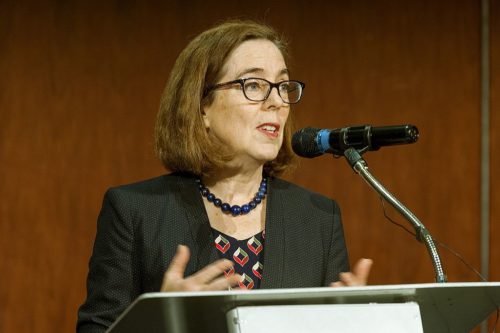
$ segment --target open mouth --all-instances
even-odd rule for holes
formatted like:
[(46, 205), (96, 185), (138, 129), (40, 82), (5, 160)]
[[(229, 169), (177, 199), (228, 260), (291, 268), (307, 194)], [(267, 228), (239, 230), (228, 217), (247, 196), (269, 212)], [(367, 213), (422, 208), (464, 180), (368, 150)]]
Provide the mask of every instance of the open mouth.
[(270, 123), (266, 123), (261, 125), (257, 128), (257, 129), (264, 134), (265, 134), (269, 137), (274, 138), (278, 137), (280, 126), (279, 124)]

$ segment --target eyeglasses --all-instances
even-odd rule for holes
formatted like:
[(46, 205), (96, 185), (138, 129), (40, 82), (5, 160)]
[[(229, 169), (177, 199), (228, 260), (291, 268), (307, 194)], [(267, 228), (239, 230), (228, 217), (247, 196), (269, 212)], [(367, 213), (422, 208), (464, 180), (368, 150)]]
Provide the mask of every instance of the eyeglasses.
[(300, 101), (305, 85), (303, 82), (292, 80), (287, 80), (274, 83), (261, 78), (244, 78), (217, 84), (207, 88), (204, 92), (204, 98), (212, 91), (228, 86), (238, 84), (240, 85), (244, 95), (248, 100), (258, 102), (266, 100), (269, 96), (272, 89), (276, 87), (279, 95), (285, 104), (294, 104)]

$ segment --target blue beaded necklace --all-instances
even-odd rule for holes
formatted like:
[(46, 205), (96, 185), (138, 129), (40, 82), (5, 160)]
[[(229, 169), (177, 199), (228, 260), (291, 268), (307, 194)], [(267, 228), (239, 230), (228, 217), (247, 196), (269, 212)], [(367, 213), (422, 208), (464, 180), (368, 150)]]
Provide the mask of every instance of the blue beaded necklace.
[(267, 178), (263, 177), (258, 190), (253, 199), (248, 203), (241, 206), (237, 205), (231, 205), (225, 202), (223, 203), (221, 199), (217, 198), (201, 181), (200, 179), (197, 179), (198, 187), (201, 194), (204, 197), (215, 206), (221, 209), (223, 213), (227, 214), (231, 214), (235, 216), (248, 214), (251, 210), (255, 209), (262, 201), (265, 197), (267, 192)]

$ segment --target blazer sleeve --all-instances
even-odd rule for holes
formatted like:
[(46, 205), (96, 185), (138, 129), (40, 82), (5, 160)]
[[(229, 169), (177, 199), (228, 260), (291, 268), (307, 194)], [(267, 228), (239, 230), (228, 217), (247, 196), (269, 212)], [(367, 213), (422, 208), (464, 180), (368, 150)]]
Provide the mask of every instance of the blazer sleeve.
[(104, 332), (125, 309), (140, 293), (140, 286), (139, 275), (136, 271), (138, 266), (134, 264), (133, 253), (134, 241), (134, 230), (129, 205), (126, 204), (126, 200), (120, 200), (119, 192), (112, 189), (105, 194), (101, 211), (98, 218), (97, 231), (93, 251), (89, 264), (89, 271), (87, 279), (87, 299), (78, 311), (77, 333)]
[(328, 254), (327, 268), (326, 270), (325, 279), (323, 282), (323, 286), (329, 286), (331, 282), (339, 281), (339, 274), (342, 272), (346, 272), (350, 271), (347, 248), (345, 242), (343, 227), (341, 219), (341, 214), (340, 209), (337, 203), (333, 200), (333, 223), (330, 246)]

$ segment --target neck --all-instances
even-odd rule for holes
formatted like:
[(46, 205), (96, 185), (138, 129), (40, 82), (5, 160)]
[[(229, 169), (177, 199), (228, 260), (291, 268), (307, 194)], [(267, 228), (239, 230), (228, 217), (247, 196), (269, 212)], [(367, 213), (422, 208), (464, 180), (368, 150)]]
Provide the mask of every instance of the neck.
[(203, 183), (209, 188), (211, 192), (221, 199), (231, 203), (239, 203), (247, 201), (253, 198), (259, 187), (262, 178), (263, 166), (257, 168), (252, 170), (238, 170), (237, 172), (234, 170), (221, 170), (213, 175), (202, 179)]

